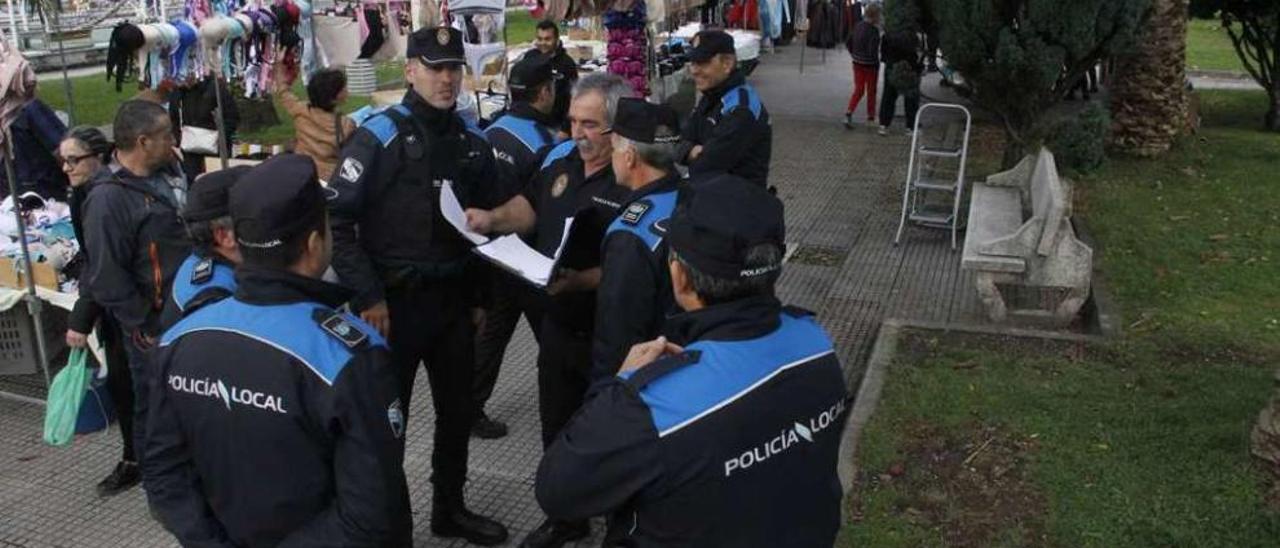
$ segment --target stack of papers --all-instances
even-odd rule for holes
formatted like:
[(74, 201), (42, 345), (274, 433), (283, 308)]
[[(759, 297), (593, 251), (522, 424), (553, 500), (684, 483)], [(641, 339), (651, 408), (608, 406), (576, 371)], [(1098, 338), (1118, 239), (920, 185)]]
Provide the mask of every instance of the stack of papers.
[(568, 239), (574, 218), (570, 217), (565, 222), (560, 242), (553, 257), (547, 257), (529, 246), (516, 235), (512, 234), (492, 239), (471, 230), (467, 225), (465, 213), (453, 190), (450, 182), (445, 182), (441, 188), (440, 199), (441, 211), (447, 221), (456, 228), (461, 235), (476, 245), (473, 251), (482, 257), (538, 287), (543, 288), (547, 287), (553, 278), (558, 261)]

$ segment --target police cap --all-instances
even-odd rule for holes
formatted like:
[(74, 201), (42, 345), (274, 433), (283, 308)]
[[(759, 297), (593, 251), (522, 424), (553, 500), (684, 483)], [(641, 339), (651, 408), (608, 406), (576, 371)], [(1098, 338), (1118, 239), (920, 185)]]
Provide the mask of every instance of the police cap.
[(691, 62), (704, 62), (719, 54), (736, 54), (733, 37), (722, 30), (705, 30), (697, 33), (691, 40), (691, 47), (686, 54)]
[(669, 222), (667, 240), (671, 248), (682, 259), (701, 272), (716, 278), (731, 280), (745, 279), (771, 274), (781, 269), (781, 262), (769, 265), (746, 265), (746, 258), (750, 249), (761, 244), (774, 244), (781, 250), (785, 247), (785, 227), (782, 202), (762, 187), (739, 177), (726, 174), (707, 179), (688, 188), (689, 197), (675, 212)]
[(440, 65), (449, 64), (460, 65), (465, 64), (465, 55), (461, 32), (451, 27), (442, 26), (440, 27), (424, 27), (412, 33), (408, 38), (406, 57), (410, 59), (417, 59), (427, 65)]
[(250, 170), (230, 191), (230, 212), (233, 219), (238, 244), (245, 247), (263, 249), (281, 246), (288, 239), (314, 225), (318, 217), (324, 215), (326, 206), (325, 193), (318, 180), (314, 163), (309, 157), (296, 154), (282, 154), (271, 158)]
[(187, 222), (198, 222), (209, 221), (229, 215), (229, 191), (250, 168), (246, 166), (236, 166), (204, 174), (197, 178), (190, 189), (187, 203), (182, 212), (182, 218)]
[(526, 55), (511, 67), (508, 85), (513, 91), (524, 91), (533, 89), (553, 79), (554, 75), (549, 56), (543, 55)]
[(668, 107), (650, 103), (643, 99), (635, 98), (621, 98), (618, 104), (614, 124), (606, 133), (615, 133), (632, 141), (654, 144), (669, 144), (680, 140), (678, 120), (676, 113)]

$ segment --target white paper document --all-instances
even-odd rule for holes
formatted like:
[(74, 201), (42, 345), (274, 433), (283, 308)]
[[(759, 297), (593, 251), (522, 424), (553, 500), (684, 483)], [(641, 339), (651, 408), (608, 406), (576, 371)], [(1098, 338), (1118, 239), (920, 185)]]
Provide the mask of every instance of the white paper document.
[(476, 245), (473, 251), (489, 261), (539, 287), (544, 288), (550, 284), (557, 264), (567, 241), (574, 221), (573, 217), (566, 219), (559, 244), (553, 257), (547, 257), (529, 246), (515, 234), (507, 235), (492, 239), (469, 229), (466, 222), (465, 213), (451, 187), (450, 182), (445, 182), (441, 189), (441, 211), (447, 221), (457, 229), (459, 233)]
[(444, 181), (440, 193), (440, 209), (446, 220), (457, 229), (460, 234), (475, 244), (479, 245), (489, 242), (489, 238), (473, 231), (468, 227), (464, 210), (452, 189), (452, 182)]

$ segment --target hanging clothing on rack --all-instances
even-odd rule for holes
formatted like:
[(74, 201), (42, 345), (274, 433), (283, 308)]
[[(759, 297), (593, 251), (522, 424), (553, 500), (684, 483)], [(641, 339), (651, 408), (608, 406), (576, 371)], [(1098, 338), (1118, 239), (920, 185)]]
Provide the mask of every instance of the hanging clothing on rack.
[(316, 40), (322, 55), (326, 57), (328, 61), (327, 66), (348, 66), (359, 57), (361, 45), (358, 29), (358, 24), (353, 18), (338, 16), (315, 16), (313, 22)]
[(376, 8), (366, 8), (359, 11), (358, 16), (361, 33), (361, 47), (358, 58), (363, 59), (369, 59), (382, 47), (385, 41), (386, 26), (380, 10)]

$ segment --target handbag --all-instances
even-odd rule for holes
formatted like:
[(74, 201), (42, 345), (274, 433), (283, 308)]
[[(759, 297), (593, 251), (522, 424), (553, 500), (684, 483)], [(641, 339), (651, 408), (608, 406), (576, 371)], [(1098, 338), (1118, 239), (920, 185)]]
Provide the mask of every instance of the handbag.
[[(105, 430), (115, 419), (115, 411), (112, 398), (108, 389), (105, 376), (94, 374), (95, 370), (89, 369), (92, 376), (78, 411), (75, 427), (75, 434), (79, 435), (95, 433)], [(101, 371), (106, 372), (105, 368)]]
[(218, 149), (218, 132), (215, 130), (185, 125), (181, 127), (181, 151), (210, 156), (219, 154)]
[(91, 379), (92, 372), (86, 365), (86, 353), (84, 349), (78, 348), (71, 351), (66, 365), (55, 377), (49, 388), (44, 425), (44, 441), (50, 445), (59, 446), (68, 444), (74, 437), (79, 411)]

